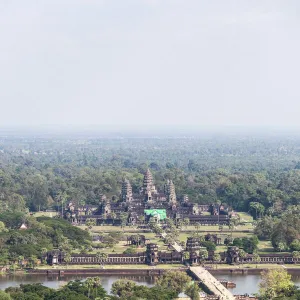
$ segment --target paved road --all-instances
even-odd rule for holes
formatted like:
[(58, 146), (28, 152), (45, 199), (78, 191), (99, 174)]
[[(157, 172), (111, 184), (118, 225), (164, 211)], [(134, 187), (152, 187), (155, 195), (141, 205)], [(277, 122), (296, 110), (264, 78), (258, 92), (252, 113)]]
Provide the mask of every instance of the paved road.
[(190, 267), (190, 271), (215, 295), (218, 296), (220, 300), (235, 300), (235, 298), (230, 291), (223, 286), (217, 279), (206, 270), (204, 268), (200, 267)]

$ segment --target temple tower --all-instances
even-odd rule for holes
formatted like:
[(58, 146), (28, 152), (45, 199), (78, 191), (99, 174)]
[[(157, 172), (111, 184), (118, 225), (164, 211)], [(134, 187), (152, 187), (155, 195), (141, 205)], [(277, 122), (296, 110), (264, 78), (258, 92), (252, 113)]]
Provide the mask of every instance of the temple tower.
[(186, 193), (183, 197), (183, 202), (184, 204), (188, 204), (189, 202), (188, 194), (187, 196)]
[(146, 262), (150, 265), (156, 265), (158, 262), (158, 248), (157, 244), (151, 243), (149, 244), (147, 244), (146, 257)]
[(131, 202), (132, 200), (132, 187), (129, 181), (130, 180), (124, 179), (122, 185), (122, 190), (121, 197), (123, 202)]
[(176, 197), (175, 186), (172, 180), (167, 180), (167, 182), (165, 186), (165, 193), (167, 197), (167, 199), (170, 203), (175, 204), (176, 204), (177, 200), (176, 202)]
[(153, 177), (149, 169), (148, 168), (144, 176), (142, 192), (144, 194), (149, 198), (149, 193), (152, 194), (156, 194), (157, 192), (153, 182)]

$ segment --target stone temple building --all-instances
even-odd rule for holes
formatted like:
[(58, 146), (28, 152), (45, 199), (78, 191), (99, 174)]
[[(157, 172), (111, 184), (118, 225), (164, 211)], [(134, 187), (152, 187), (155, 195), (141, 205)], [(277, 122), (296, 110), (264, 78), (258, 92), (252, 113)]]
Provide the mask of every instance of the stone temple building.
[(71, 201), (65, 210), (65, 217), (75, 223), (83, 223), (88, 219), (95, 219), (97, 225), (104, 224), (119, 225), (125, 220), (125, 224), (142, 225), (148, 222), (152, 218), (156, 221), (163, 222), (165, 218), (170, 218), (175, 221), (188, 218), (191, 224), (199, 223), (203, 225), (215, 225), (217, 224), (224, 225), (228, 224), (229, 220), (227, 212), (222, 206), (218, 207), (216, 204), (205, 205), (201, 205), (193, 203), (189, 200), (188, 196), (184, 195), (181, 200), (177, 198), (175, 186), (172, 180), (167, 180), (164, 186), (164, 192), (157, 191), (152, 174), (148, 168), (144, 176), (143, 183), (138, 193), (134, 193), (130, 182), (126, 178), (122, 181), (121, 194), (118, 201), (112, 201), (103, 196), (98, 206), (88, 205), (76, 207)]

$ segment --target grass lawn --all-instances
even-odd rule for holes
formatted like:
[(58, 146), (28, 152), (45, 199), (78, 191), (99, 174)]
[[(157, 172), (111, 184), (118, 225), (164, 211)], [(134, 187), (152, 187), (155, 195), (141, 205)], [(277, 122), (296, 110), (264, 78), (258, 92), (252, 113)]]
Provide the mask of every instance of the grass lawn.
[(253, 222), (253, 218), (250, 214), (243, 212), (239, 212), (238, 214), (240, 217), (241, 222), (251, 223)]
[(51, 218), (57, 215), (57, 213), (55, 212), (46, 212), (40, 211), (42, 212), (33, 212), (33, 216), (36, 217), (46, 216), (47, 217), (51, 217)]
[(265, 254), (268, 253), (274, 253), (274, 248), (272, 246), (271, 241), (259, 241), (258, 248), (258, 252), (261, 253)]
[(218, 265), (217, 269), (242, 269), (246, 268), (253, 269), (259, 268), (257, 269), (283, 269), (281, 268), (288, 269), (300, 269), (300, 264), (287, 264), (283, 265), (275, 264), (253, 264), (233, 265), (221, 264), (223, 265)]
[[(91, 231), (95, 233), (116, 232), (134, 232), (144, 234), (142, 229), (137, 229), (137, 227), (127, 226), (126, 225), (123, 229), (119, 226), (111, 226), (107, 225), (109, 226), (93, 226), (91, 230)], [(200, 226), (198, 231), (196, 230), (195, 226), (189, 225), (191, 226), (183, 226), (181, 231), (183, 232), (220, 232), (219, 227), (220, 226), (205, 226), (207, 225)], [(249, 222), (249, 224), (237, 226), (234, 231), (236, 232), (248, 230), (253, 230), (253, 226)], [(230, 232), (228, 226), (224, 226), (223, 232)], [(79, 226), (78, 227), (83, 229), (87, 227), (83, 226)]]

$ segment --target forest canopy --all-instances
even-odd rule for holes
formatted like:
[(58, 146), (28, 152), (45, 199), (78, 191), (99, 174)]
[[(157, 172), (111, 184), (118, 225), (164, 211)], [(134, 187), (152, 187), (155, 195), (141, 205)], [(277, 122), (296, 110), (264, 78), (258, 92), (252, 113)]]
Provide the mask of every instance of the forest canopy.
[(250, 211), (255, 218), (265, 214), (277, 215), (288, 206), (300, 204), (300, 139), (293, 137), (261, 137), (221, 136), (212, 138), (207, 137), (199, 138), (63, 138), (0, 138), (0, 211), (20, 212), (44, 210), (51, 208), (56, 209), (62, 199), (60, 195), (64, 194), (64, 201), (71, 200), (77, 203), (97, 204), (103, 194), (110, 198), (117, 200), (120, 193), (122, 179), (125, 177), (131, 181), (133, 192), (137, 192), (142, 183), (143, 173), (148, 167), (152, 170), (157, 188), (162, 190), (166, 179), (172, 179), (176, 187), (176, 194), (180, 198), (187, 193), (191, 201), (204, 204), (220, 201), (240, 211)]

